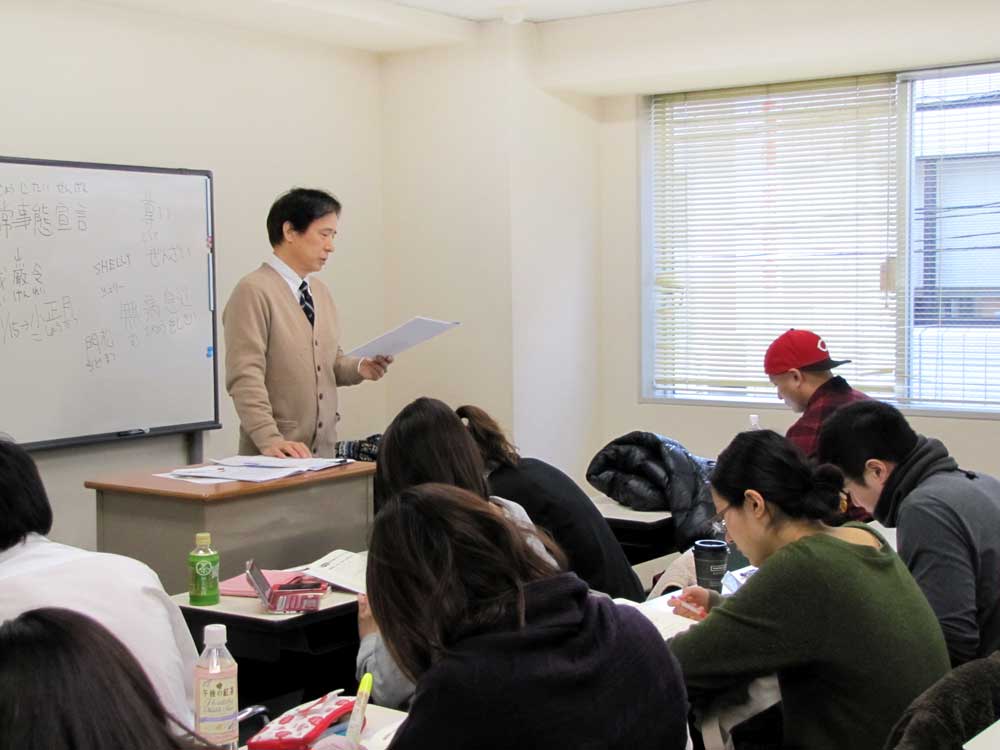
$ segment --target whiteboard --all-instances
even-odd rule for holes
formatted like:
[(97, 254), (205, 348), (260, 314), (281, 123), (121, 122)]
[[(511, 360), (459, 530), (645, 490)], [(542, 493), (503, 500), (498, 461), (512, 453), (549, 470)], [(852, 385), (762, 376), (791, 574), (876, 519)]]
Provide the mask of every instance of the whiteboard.
[(0, 158), (0, 429), (22, 445), (35, 448), (219, 427), (214, 276), (212, 181), (211, 172)]

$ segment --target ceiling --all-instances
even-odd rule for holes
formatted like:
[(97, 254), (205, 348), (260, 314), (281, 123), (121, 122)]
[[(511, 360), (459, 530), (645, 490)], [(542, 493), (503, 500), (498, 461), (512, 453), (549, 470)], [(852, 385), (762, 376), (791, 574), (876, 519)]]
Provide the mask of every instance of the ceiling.
[(518, 20), (541, 22), (580, 17), (624, 12), (694, 2), (698, 0), (520, 0), (424, 0), (389, 0), (394, 4), (425, 10), (467, 20), (488, 21), (501, 19), (510, 13)]
[(115, 6), (162, 15), (180, 16), (192, 20), (316, 41), (322, 43), (381, 53), (451, 45), (476, 39), (477, 22), (498, 20), (539, 22), (684, 4), (703, 0), (528, 0), (516, 3), (511, 0), (88, 0), (93, 4)]

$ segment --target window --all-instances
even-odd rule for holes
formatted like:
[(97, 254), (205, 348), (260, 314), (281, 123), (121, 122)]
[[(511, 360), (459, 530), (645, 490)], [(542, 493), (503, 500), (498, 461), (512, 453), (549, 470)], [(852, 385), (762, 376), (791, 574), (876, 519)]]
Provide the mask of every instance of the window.
[(908, 80), (911, 145), (910, 216), (907, 254), (909, 263), (909, 377), (903, 380), (911, 400), (954, 406), (968, 405), (1000, 409), (1000, 220), (1000, 72)]
[(854, 360), (839, 370), (854, 385), (874, 396), (914, 407), (1000, 409), (1000, 386), (987, 383), (986, 374), (1000, 370), (1000, 73), (971, 73), (946, 77), (871, 76), (650, 98), (645, 300), (644, 395), (655, 398), (774, 399), (774, 392), (762, 370), (763, 354), (771, 340), (789, 327), (811, 328), (825, 337), (834, 357)]

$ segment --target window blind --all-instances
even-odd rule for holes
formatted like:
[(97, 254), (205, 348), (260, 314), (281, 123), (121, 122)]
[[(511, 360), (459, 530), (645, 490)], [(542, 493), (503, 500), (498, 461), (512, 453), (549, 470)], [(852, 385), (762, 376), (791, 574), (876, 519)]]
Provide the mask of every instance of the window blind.
[(854, 360), (838, 370), (855, 386), (877, 397), (895, 397), (898, 330), (896, 274), (898, 192), (897, 89), (895, 76), (882, 75), (650, 97), (650, 245), (647, 295), (652, 395), (716, 398), (775, 397), (763, 370), (763, 356), (771, 340), (790, 327), (809, 328), (825, 338), (833, 358)]

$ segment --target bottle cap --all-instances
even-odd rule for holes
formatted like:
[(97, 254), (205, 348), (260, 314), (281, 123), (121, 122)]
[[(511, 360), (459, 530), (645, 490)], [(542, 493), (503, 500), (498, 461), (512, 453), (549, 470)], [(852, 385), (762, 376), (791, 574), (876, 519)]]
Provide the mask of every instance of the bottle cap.
[(213, 646), (221, 646), (226, 644), (227, 640), (227, 633), (225, 624), (210, 624), (204, 627), (204, 644), (206, 647)]
[(211, 545), (211, 534), (208, 532), (200, 532), (202, 533), (197, 533), (195, 538), (196, 546), (206, 546), (206, 547)]

